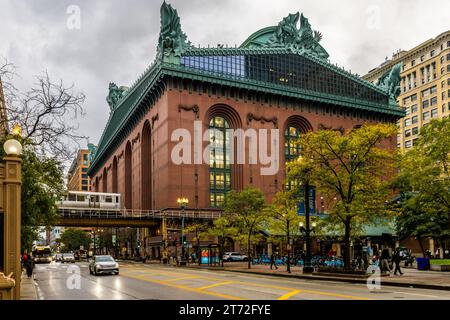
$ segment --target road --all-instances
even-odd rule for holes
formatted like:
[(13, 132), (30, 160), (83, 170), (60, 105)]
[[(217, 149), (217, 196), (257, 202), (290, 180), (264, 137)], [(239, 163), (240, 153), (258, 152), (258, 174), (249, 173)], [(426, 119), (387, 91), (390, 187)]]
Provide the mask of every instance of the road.
[(364, 284), (352, 284), (348, 283), (297, 279), (286, 279), (273, 277), (218, 271), (178, 268), (159, 265), (149, 265), (130, 263), (120, 263), (120, 275), (103, 275), (99, 276), (89, 275), (88, 263), (62, 264), (53, 262), (49, 264), (40, 264), (36, 265), (34, 278), (38, 293), (38, 299), (45, 300), (90, 300), (101, 299), (106, 300), (129, 299), (196, 300), (227, 299), (238, 300), (242, 299), (263, 300), (331, 300), (376, 300), (380, 299), (395, 300), (450, 300), (450, 292), (444, 291), (383, 286), (380, 290), (369, 290)]

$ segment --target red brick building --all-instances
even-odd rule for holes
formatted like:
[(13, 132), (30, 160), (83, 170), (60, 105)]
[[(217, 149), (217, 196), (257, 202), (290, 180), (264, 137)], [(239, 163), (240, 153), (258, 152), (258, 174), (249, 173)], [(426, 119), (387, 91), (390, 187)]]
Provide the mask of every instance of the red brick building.
[[(292, 143), (299, 135), (308, 131), (326, 128), (349, 130), (364, 123), (388, 122), (393, 124), (403, 115), (389, 91), (372, 84), (330, 63), (326, 52), (319, 43), (321, 34), (313, 31), (307, 19), (297, 14), (288, 16), (276, 26), (265, 28), (254, 33), (240, 47), (194, 48), (181, 30), (177, 12), (164, 3), (161, 8), (161, 30), (156, 60), (129, 89), (110, 84), (110, 93), (107, 100), (112, 110), (89, 171), (93, 191), (122, 193), (126, 209), (159, 210), (178, 208), (177, 197), (188, 197), (190, 210), (204, 210), (219, 209), (226, 192), (232, 189), (239, 190), (249, 185), (260, 188), (269, 200), (284, 187), (284, 163), (298, 156), (300, 150)], [(231, 140), (225, 133), (228, 128), (245, 130), (278, 129), (279, 145), (267, 149), (278, 153), (279, 169), (274, 175), (261, 175), (261, 169), (269, 166), (260, 162), (250, 164), (249, 158), (242, 164), (232, 163)], [(170, 139), (176, 129), (186, 129), (192, 137), (191, 160), (202, 151), (194, 148), (194, 121), (200, 121), (201, 133), (212, 128), (224, 133), (225, 140), (210, 133), (209, 140), (201, 143), (202, 148), (215, 144), (209, 163), (175, 164), (171, 155), (179, 140)], [(150, 236), (159, 234), (160, 230), (150, 230)], [(247, 142), (245, 149), (247, 157), (250, 150)], [(393, 148), (396, 144), (395, 138), (390, 143)]]

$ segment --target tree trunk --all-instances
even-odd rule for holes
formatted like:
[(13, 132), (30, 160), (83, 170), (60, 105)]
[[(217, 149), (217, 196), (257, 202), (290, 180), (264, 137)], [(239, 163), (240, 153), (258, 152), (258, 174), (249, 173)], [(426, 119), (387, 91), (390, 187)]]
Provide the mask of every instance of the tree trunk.
[(251, 233), (249, 233), (248, 238), (247, 250), (248, 262), (248, 269), (251, 269), (251, 257), (250, 253), (251, 247)]
[(344, 267), (345, 269), (349, 269), (351, 264), (350, 261), (350, 242), (351, 222), (351, 217), (347, 216), (345, 222), (345, 229), (344, 242), (345, 246), (344, 257)]
[(421, 236), (417, 236), (417, 241), (418, 239), (419, 245), (420, 247), (424, 258), (426, 258), (426, 254), (423, 244), (421, 240), (422, 240)]
[(291, 273), (290, 262), (291, 253), (290, 236), (290, 222), (291, 221), (287, 220), (287, 272), (290, 273)]

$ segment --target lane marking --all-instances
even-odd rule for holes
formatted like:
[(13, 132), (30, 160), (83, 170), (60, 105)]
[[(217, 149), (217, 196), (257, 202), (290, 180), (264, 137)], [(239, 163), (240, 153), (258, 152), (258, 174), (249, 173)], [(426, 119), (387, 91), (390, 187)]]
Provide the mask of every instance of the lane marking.
[(225, 282), (220, 282), (218, 283), (205, 286), (198, 288), (197, 289), (199, 290), (203, 290), (219, 286), (235, 283), (232, 281), (223, 281)]
[[(290, 292), (297, 290), (299, 290), (303, 293), (307, 293), (320, 295), (327, 296), (342, 298), (356, 300), (373, 300), (366, 297), (343, 294), (314, 290), (295, 289), (295, 288), (266, 284), (259, 284), (251, 282), (241, 281), (232, 281), (236, 284), (246, 285), (255, 287), (272, 288)], [(188, 273), (181, 272), (177, 272), (177, 270), (169, 271), (158, 270), (157, 273), (173, 275), (175, 271), (177, 275), (184, 275), (188, 276)], [(204, 276), (199, 275), (198, 278), (207, 280), (216, 281), (223, 281), (223, 278), (219, 278)], [(150, 281), (157, 281), (164, 282), (168, 280), (149, 280)], [(153, 273), (147, 272), (151, 275)], [(192, 273), (189, 274), (192, 275)]]
[(438, 296), (425, 294), (413, 293), (404, 292), (400, 292), (394, 291), (396, 292), (392, 292), (398, 294), (402, 294), (418, 296), (428, 297), (433, 298), (446, 299), (448, 298), (443, 298)]
[(122, 273), (123, 276), (136, 279), (154, 283), (166, 286), (168, 286), (183, 290), (188, 291), (204, 294), (218, 297), (230, 300), (243, 300), (243, 298), (238, 297), (219, 293), (206, 291), (195, 288), (179, 285), (173, 283), (169, 283), (164, 281), (148, 279), (148, 278), (140, 276), (135, 276), (129, 275)]
[(173, 282), (181, 280), (190, 279), (200, 278), (198, 277), (200, 276), (188, 276), (184, 277), (174, 278), (168, 280), (164, 280), (164, 281), (169, 282)]
[(301, 290), (295, 290), (293, 291), (292, 291), (284, 295), (279, 297), (277, 300), (286, 300), (295, 295), (301, 292)]

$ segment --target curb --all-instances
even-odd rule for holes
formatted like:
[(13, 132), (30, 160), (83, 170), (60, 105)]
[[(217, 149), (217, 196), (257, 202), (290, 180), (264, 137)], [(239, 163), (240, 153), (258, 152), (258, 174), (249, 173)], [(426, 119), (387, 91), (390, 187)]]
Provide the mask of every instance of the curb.
[[(229, 272), (242, 273), (256, 275), (277, 277), (288, 278), (292, 278), (306, 280), (304, 279), (315, 281), (329, 281), (351, 283), (355, 283), (366, 284), (368, 279), (343, 278), (333, 277), (298, 275), (276, 274), (254, 272), (250, 271), (242, 270), (233, 270), (225, 269), (221, 270), (215, 269), (206, 269), (209, 270), (215, 270)], [(384, 285), (382, 280), (381, 286), (388, 286), (413, 288), (424, 289), (437, 290), (450, 291), (450, 286), (446, 286), (429, 284), (406, 283), (400, 282), (385, 282)]]

